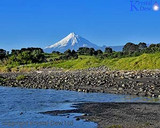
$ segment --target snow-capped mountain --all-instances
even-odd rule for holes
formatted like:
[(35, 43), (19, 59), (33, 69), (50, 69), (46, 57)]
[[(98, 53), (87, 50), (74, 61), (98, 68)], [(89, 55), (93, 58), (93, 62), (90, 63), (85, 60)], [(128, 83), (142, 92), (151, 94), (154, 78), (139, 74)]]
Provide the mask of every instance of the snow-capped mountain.
[(73, 50), (77, 50), (81, 47), (87, 47), (96, 49), (100, 49), (100, 47), (94, 44), (82, 37), (74, 33), (70, 33), (70, 34), (58, 42), (45, 48), (44, 51), (50, 53), (53, 51), (58, 51), (63, 52), (69, 49)]

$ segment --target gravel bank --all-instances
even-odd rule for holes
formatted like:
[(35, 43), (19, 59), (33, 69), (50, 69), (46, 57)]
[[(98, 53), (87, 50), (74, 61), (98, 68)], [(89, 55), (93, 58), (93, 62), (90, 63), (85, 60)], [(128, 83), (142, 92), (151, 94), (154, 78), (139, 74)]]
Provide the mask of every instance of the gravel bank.
[[(1, 73), (0, 76), (0, 85), (6, 86), (17, 87), (48, 89), (69, 90), (81, 92), (87, 92), (85, 93), (92, 92), (110, 93), (119, 94), (125, 94), (143, 96), (156, 97), (160, 97), (160, 70), (155, 70), (133, 71), (111, 71), (104, 67), (101, 67), (97, 68), (92, 68), (84, 70), (69, 71), (65, 71), (60, 69), (46, 69), (39, 71), (30, 72), (24, 73)], [(25, 76), (20, 79), (17, 78), (20, 76)]]

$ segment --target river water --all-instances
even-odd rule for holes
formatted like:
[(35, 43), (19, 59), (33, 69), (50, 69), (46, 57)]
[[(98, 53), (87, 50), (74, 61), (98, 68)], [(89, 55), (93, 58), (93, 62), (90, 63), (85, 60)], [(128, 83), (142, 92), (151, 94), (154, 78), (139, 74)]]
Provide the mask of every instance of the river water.
[(98, 125), (92, 122), (87, 122), (83, 120), (77, 121), (76, 121), (74, 117), (80, 114), (70, 114), (68, 119), (65, 115), (60, 116), (55, 116), (40, 114), (40, 112), (50, 111), (55, 110), (61, 110), (74, 109), (70, 106), (75, 103), (96, 102), (159, 102), (159, 100), (157, 99), (141, 97), (132, 96), (124, 95), (106, 94), (100, 93), (86, 93), (69, 91), (59, 90), (53, 90), (33, 89), (17, 88), (5, 87), (0, 87), (0, 128), (83, 128), (96, 128), (97, 126)]

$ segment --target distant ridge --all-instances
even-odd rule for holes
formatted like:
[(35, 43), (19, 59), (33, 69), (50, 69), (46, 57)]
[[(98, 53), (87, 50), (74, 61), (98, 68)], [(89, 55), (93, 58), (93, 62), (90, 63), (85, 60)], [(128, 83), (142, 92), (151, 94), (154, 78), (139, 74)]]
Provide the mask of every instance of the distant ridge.
[(111, 48), (115, 51), (122, 51), (124, 46), (123, 45), (121, 46), (103, 46), (100, 48), (103, 52), (104, 51), (106, 47), (110, 47)]

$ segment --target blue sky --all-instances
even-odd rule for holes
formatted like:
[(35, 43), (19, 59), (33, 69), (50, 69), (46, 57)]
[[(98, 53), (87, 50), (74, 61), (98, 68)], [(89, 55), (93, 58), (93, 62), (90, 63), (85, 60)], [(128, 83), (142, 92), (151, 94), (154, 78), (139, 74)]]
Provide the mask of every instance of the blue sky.
[[(131, 9), (131, 4), (130, 0), (0, 0), (0, 48), (8, 50), (25, 47), (41, 47), (43, 48), (56, 42), (68, 35), (70, 32), (74, 32), (78, 34), (92, 42), (98, 45), (105, 45), (109, 46), (122, 45), (128, 42), (132, 42), (136, 43), (140, 42), (153, 43), (160, 43), (160, 11), (137, 11), (134, 7), (132, 12)], [(141, 2), (148, 1), (146, 0), (138, 0)], [(136, 5), (137, 9), (140, 6)], [(149, 5), (143, 5), (145, 7)]]

